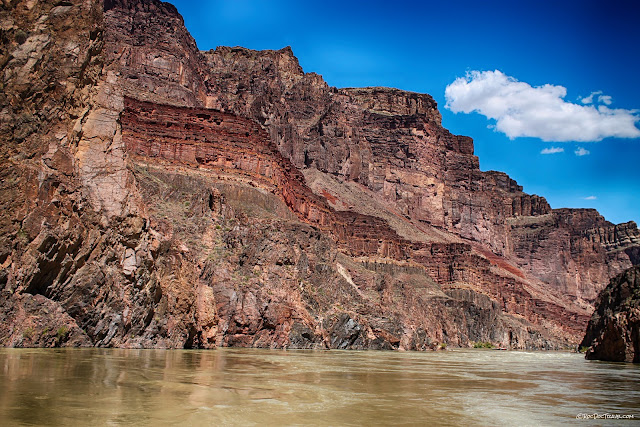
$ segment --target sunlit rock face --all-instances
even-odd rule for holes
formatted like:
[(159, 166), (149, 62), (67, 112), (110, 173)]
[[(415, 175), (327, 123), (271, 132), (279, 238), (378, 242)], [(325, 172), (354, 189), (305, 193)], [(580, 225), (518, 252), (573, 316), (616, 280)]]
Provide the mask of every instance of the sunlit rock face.
[[(481, 172), (471, 138), (453, 135), (441, 126), (441, 117), (435, 102), (429, 95), (384, 88), (337, 89), (328, 87), (317, 74), (302, 72), (290, 48), (274, 51), (253, 51), (248, 49), (221, 47), (204, 53), (210, 68), (208, 86), (216, 88), (207, 101), (218, 108), (255, 119), (266, 127), (280, 152), (307, 175), (313, 174), (316, 192), (323, 195), (335, 180), (357, 183), (406, 219), (419, 223), (424, 228), (442, 230), (476, 243), (502, 257), (531, 277), (542, 281), (585, 306), (591, 307), (595, 298), (611, 276), (631, 265), (640, 243), (640, 234), (635, 223), (613, 225), (591, 209), (551, 209), (543, 197), (522, 193), (522, 187), (502, 172)], [(329, 200), (338, 208), (356, 203), (340, 202), (340, 189)], [(319, 179), (317, 171), (327, 176)]]
[(290, 47), (272, 52), (223, 47), (200, 52), (174, 6), (153, 0), (62, 2), (25, 0), (1, 5), (3, 85), (0, 119), (1, 153), (0, 232), (0, 344), (7, 346), (62, 346), (66, 345), (175, 348), (241, 346), (305, 348), (436, 349), (442, 343), (464, 347), (481, 340), (512, 348), (557, 348), (579, 342), (597, 295), (610, 278), (640, 259), (640, 235), (635, 223), (612, 225), (593, 210), (552, 210), (544, 198), (526, 193), (504, 173), (480, 171), (471, 138), (451, 134), (442, 127), (437, 105), (431, 96), (386, 88), (332, 89), (316, 74), (303, 72)]

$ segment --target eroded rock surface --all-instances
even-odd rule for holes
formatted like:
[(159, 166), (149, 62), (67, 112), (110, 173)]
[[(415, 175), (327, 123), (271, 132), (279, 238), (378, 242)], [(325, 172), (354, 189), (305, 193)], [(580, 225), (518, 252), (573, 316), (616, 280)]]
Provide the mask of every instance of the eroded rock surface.
[(274, 51), (254, 51), (242, 48), (221, 47), (204, 53), (210, 68), (208, 85), (214, 89), (206, 102), (218, 108), (252, 118), (265, 125), (282, 154), (303, 170), (313, 169), (330, 176), (322, 180), (317, 178), (314, 190), (336, 204), (351, 205), (348, 200), (342, 200), (340, 191), (332, 193), (325, 182), (335, 178), (359, 183), (374, 194), (378, 203), (387, 203), (394, 212), (429, 229), (445, 230), (463, 238), (480, 243), (491, 252), (504, 258), (531, 277), (542, 281), (589, 308), (609, 278), (636, 262), (640, 235), (635, 223), (616, 225), (609, 223), (593, 209), (551, 209), (543, 197), (522, 193), (522, 187), (504, 173), (480, 171), (477, 157), (473, 155), (473, 142), (471, 138), (453, 135), (441, 126), (441, 117), (431, 96), (386, 88), (337, 89), (328, 87), (317, 74), (302, 72), (290, 48)]
[(1, 346), (48, 346), (75, 345), (179, 348), (237, 346), (316, 348), (435, 349), (442, 343), (463, 347), (480, 340), (514, 348), (556, 348), (578, 343), (603, 282), (639, 260), (640, 234), (634, 223), (612, 225), (593, 210), (551, 209), (543, 197), (525, 194), (505, 173), (480, 171), (471, 138), (451, 134), (442, 127), (437, 105), (431, 96), (385, 88), (338, 89), (329, 87), (318, 74), (304, 73), (290, 48), (263, 52), (225, 47), (201, 53), (174, 6), (156, 0), (58, 1), (0, 2), (2, 89), (0, 119), (0, 324)]
[(610, 361), (640, 363), (640, 267), (634, 267), (613, 278), (607, 287), (601, 292), (596, 303), (596, 309), (589, 322), (586, 334), (581, 344), (584, 347), (589, 347), (586, 353), (586, 359)]

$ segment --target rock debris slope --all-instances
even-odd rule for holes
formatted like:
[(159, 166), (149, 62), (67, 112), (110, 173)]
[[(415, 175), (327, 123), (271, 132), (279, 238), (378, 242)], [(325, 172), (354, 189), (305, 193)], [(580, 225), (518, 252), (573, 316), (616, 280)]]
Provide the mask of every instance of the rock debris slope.
[(201, 53), (174, 6), (154, 0), (58, 1), (3, 1), (0, 6), (2, 80), (0, 210), (0, 344), (6, 346), (95, 346), (183, 348), (226, 346), (320, 348), (425, 349), (487, 341), (514, 348), (557, 348), (579, 342), (599, 291), (609, 278), (639, 261), (640, 235), (635, 223), (612, 225), (593, 210), (551, 209), (543, 197), (528, 195), (504, 173), (480, 171), (471, 138), (453, 135), (443, 128), (437, 106), (431, 96), (385, 88), (336, 89), (328, 86), (317, 73), (304, 73), (289, 47), (273, 52), (224, 47)]

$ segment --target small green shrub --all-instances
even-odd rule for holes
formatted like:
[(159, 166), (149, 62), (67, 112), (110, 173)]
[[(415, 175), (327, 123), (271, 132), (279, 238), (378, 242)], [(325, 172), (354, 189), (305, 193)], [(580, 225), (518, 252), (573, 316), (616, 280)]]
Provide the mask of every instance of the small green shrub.
[(23, 336), (23, 338), (28, 339), (32, 338), (34, 331), (33, 327), (29, 327), (25, 329), (22, 334)]
[(23, 243), (28, 243), (29, 237), (28, 239), (28, 234), (24, 229), (20, 229), (17, 233), (16, 236), (17, 240), (21, 241)]
[(59, 327), (56, 333), (56, 337), (59, 342), (67, 338), (68, 335), (70, 331), (68, 330), (70, 329), (65, 326)]
[(482, 342), (478, 341), (480, 342), (476, 342), (473, 344), (473, 348), (489, 348), (487, 349), (495, 348), (495, 346), (490, 342)]

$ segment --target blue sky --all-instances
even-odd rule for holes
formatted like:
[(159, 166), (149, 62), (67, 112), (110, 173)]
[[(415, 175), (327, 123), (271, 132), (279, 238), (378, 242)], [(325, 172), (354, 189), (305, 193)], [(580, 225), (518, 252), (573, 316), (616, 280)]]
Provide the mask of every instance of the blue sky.
[[(640, 106), (640, 54), (640, 3), (633, 1), (439, 1), (344, 1), (304, 2), (289, 0), (208, 0), (201, 1), (173, 0), (202, 51), (222, 45), (274, 50), (290, 45), (305, 71), (320, 73), (329, 84), (336, 87), (385, 86), (432, 94), (443, 114), (443, 125), (454, 133), (473, 137), (482, 170), (502, 170), (523, 185), (526, 192), (545, 196), (553, 207), (594, 207), (612, 222), (640, 221), (640, 140), (635, 133)], [(444, 91), (460, 78), (452, 91), (448, 109)], [(525, 97), (528, 106), (512, 105)], [(549, 120), (539, 120), (541, 112), (548, 113)], [(477, 96), (469, 97), (469, 88), (476, 90)], [(547, 85), (545, 90), (535, 89)]]

